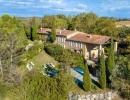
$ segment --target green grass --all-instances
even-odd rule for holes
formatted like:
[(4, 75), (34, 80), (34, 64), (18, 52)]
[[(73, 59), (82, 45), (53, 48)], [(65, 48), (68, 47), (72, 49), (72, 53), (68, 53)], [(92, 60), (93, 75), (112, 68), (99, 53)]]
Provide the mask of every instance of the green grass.
[(30, 60), (29, 59), (28, 63), (31, 62), (32, 62), (36, 65), (34, 67), (38, 69), (42, 69), (44, 67), (42, 67), (44, 63), (52, 63), (56, 66), (58, 63), (54, 58), (49, 55), (44, 51), (42, 51), (42, 52), (34, 57)]

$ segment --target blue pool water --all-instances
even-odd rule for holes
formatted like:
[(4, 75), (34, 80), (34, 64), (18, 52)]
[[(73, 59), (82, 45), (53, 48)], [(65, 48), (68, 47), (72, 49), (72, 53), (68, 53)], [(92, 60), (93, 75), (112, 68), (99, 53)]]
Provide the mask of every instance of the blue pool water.
[(73, 69), (82, 75), (83, 75), (84, 71), (83, 69), (76, 67), (73, 68)]

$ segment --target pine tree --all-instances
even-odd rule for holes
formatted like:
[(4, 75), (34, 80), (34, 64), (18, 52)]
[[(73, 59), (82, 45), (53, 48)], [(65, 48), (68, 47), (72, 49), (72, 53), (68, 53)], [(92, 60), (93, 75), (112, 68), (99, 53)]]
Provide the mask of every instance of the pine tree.
[(114, 59), (114, 49), (113, 38), (111, 36), (111, 46), (109, 52), (107, 63), (107, 79), (109, 80), (110, 75), (112, 70), (113, 69), (115, 64)]
[(38, 39), (37, 31), (38, 27), (37, 29), (36, 19), (34, 17), (33, 19), (33, 23), (31, 29), (31, 33), (32, 37), (31, 35), (31, 40), (33, 40), (33, 41)]
[(103, 90), (104, 89), (106, 88), (106, 69), (105, 64), (104, 53), (102, 51), (100, 59), (100, 76), (99, 80), (100, 86)]
[(51, 40), (51, 42), (54, 42), (56, 39), (56, 31), (55, 27), (52, 27), (51, 32), (51, 36), (50, 34)]
[(91, 80), (90, 73), (89, 72), (87, 63), (85, 61), (85, 69), (83, 77), (83, 86), (85, 91), (87, 92), (91, 90)]

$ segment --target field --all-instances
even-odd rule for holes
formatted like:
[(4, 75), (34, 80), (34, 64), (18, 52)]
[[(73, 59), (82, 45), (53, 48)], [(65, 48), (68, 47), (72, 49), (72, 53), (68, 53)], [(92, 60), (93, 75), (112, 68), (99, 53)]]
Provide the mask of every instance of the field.
[(120, 22), (116, 22), (116, 27), (119, 27), (126, 26), (130, 27), (130, 21), (118, 21)]

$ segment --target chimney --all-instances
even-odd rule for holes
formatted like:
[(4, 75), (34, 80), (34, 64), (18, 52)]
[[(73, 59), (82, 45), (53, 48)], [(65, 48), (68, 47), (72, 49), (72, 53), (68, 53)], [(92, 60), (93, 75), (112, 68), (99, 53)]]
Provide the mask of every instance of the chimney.
[(91, 38), (92, 38), (92, 35), (88, 36)]
[(61, 29), (59, 33), (60, 35), (61, 33)]
[(42, 30), (42, 27), (39, 29)]
[(87, 37), (92, 38), (92, 35), (87, 35)]

